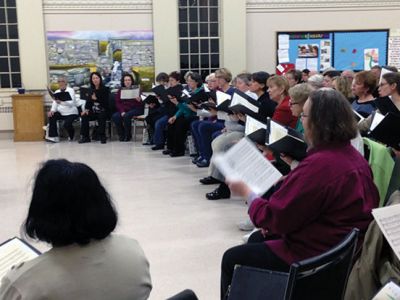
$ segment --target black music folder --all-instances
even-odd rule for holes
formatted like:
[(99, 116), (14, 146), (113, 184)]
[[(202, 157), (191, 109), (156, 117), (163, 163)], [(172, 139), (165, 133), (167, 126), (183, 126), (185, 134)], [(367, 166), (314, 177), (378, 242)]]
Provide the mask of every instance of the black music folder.
[(55, 93), (49, 88), (46, 89), (48, 90), (50, 97), (54, 100), (64, 101), (68, 101), (72, 100), (71, 95), (70, 96), (69, 92), (63, 91), (65, 92), (59, 92)]
[(385, 115), (380, 114), (379, 112), (375, 112), (373, 118), (372, 122), (368, 136), (397, 150), (400, 150), (400, 115), (395, 114), (390, 112)]
[(257, 100), (256, 100), (244, 93), (238, 90), (235, 90), (234, 94), (232, 95), (231, 102), (229, 109), (234, 112), (237, 112), (248, 115), (258, 120), (262, 120), (264, 118), (259, 114), (260, 104)]
[(305, 158), (308, 146), (307, 145), (302, 134), (292, 128), (283, 126), (269, 119), (269, 123), (266, 138), (266, 145), (274, 151), (290, 156), (294, 159), (299, 161)]

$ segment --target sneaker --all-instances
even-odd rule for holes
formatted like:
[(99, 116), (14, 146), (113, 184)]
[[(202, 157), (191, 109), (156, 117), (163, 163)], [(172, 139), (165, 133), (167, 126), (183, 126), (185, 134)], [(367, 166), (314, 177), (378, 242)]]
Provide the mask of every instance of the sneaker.
[(237, 224), (238, 228), (243, 231), (252, 231), (255, 227), (251, 221), (252, 220), (248, 219), (243, 221), (242, 221)]
[(243, 242), (246, 243), (247, 243), (250, 236), (255, 232), (259, 230), (258, 228), (254, 228), (253, 230), (242, 237)]
[(59, 137), (46, 137), (45, 140), (52, 143), (58, 143), (59, 141)]
[(208, 167), (210, 164), (210, 162), (208, 160), (204, 159), (201, 160), (196, 163), (197, 167), (202, 168)]
[(193, 164), (197, 164), (199, 161), (203, 160), (203, 157), (202, 156), (198, 156), (194, 158), (193, 157), (192, 162)]

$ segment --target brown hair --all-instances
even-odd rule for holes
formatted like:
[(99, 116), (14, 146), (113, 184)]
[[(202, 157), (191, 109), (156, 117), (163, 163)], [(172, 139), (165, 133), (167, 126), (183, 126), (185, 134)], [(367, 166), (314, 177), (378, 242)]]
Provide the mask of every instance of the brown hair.
[(221, 78), (225, 80), (226, 82), (230, 83), (232, 79), (232, 74), (228, 69), (224, 68), (220, 68), (215, 71), (215, 74), (216, 78)]
[(399, 95), (400, 93), (400, 73), (396, 73), (392, 72), (394, 73), (387, 73), (382, 76), (386, 81), (389, 85), (394, 84), (396, 84), (396, 90)]
[(368, 93), (371, 94), (373, 93), (376, 88), (376, 76), (370, 71), (362, 71), (355, 74), (354, 79), (355, 81), (360, 83), (363, 84), (364, 87), (368, 89)]
[(357, 133), (357, 127), (355, 118), (349, 102), (340, 92), (330, 88), (322, 88), (322, 89), (312, 92), (310, 96), (310, 111), (308, 116), (309, 126), (311, 130), (311, 137), (313, 145), (315, 146), (338, 142), (347, 142), (356, 137)]

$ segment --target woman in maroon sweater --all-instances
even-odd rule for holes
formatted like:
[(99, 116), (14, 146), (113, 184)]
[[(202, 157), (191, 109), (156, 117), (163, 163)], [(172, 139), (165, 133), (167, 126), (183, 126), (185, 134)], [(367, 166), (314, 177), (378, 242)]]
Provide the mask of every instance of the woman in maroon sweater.
[(284, 77), (275, 75), (268, 78), (267, 82), (268, 90), (269, 95), (272, 100), (277, 103), (272, 119), (282, 125), (291, 127), (295, 128), (298, 118), (292, 115), (289, 104), (289, 100), (290, 98), (288, 92), (289, 88), (290, 88), (288, 80)]
[(361, 244), (368, 225), (372, 219), (371, 210), (378, 205), (379, 195), (372, 178), (372, 173), (366, 161), (350, 143), (351, 139), (355, 137), (357, 132), (355, 121), (350, 105), (343, 95), (332, 89), (322, 89), (312, 93), (303, 108), (302, 120), (309, 149), (306, 157), (283, 181), (280, 188), (267, 199), (259, 198), (242, 182), (231, 182), (229, 186), (232, 192), (245, 198), (249, 207), (248, 213), (254, 225), (262, 230), (251, 236), (247, 244), (234, 247), (226, 251), (222, 259), (221, 282), (221, 298), (225, 294), (232, 278), (234, 267), (237, 264), (288, 272), (290, 265), (294, 262), (322, 254), (336, 245), (355, 227), (360, 229), (359, 245)]
[(121, 90), (126, 89), (131, 89), (134, 84), (134, 80), (131, 74), (125, 73), (122, 78), (121, 83), (121, 89), (117, 93), (115, 99), (115, 103), (117, 112), (113, 114), (112, 119), (115, 124), (116, 125), (120, 141), (130, 141), (132, 137), (131, 132), (131, 126), (132, 118), (136, 116), (143, 115), (144, 111), (144, 106), (141, 100), (140, 96), (135, 98), (129, 99), (121, 99)]

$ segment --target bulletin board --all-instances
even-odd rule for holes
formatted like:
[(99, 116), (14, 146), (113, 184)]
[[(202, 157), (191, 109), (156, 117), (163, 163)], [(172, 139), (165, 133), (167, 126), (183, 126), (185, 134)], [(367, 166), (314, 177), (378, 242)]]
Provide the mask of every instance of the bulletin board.
[(298, 70), (307, 69), (317, 71), (323, 71), (331, 67), (340, 70), (350, 69), (355, 70), (368, 70), (375, 65), (387, 65), (389, 30), (367, 30), (363, 31), (337, 31), (315, 32), (277, 32), (277, 60), (278, 64), (293, 64)]

